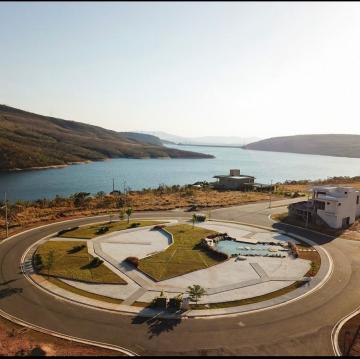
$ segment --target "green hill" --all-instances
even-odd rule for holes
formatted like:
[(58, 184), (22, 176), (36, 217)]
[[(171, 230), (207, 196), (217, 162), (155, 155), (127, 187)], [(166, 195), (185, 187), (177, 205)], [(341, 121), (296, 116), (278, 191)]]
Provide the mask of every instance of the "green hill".
[(100, 160), (112, 158), (211, 158), (214, 156), (195, 152), (185, 151), (164, 147), (160, 139), (155, 136), (131, 132), (116, 132), (88, 124), (39, 115), (3, 105), (0, 105), (0, 169), (4, 170), (63, 165), (90, 160)]
[(242, 147), (246, 149), (266, 151), (285, 152), (307, 154), (312, 154), (332, 156), (347, 157), (360, 158), (360, 135), (336, 134), (322, 134), (318, 135), (315, 134), (311, 135), (302, 135), (279, 137), (275, 137), (251, 143)]

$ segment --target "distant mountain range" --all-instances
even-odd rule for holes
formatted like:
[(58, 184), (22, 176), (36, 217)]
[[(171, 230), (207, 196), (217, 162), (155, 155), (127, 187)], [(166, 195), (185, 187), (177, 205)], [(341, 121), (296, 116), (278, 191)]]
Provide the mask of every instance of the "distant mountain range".
[(141, 133), (153, 135), (161, 139), (164, 144), (170, 144), (197, 145), (205, 145), (226, 146), (242, 146), (252, 142), (260, 140), (260, 137), (247, 137), (225, 136), (213, 136), (191, 137), (184, 137), (170, 134), (165, 132), (157, 131), (138, 131)]
[(323, 155), (332, 156), (347, 157), (360, 158), (360, 135), (340, 134), (313, 134), (311, 135), (300, 135), (279, 137), (275, 137), (251, 143), (242, 147), (246, 149), (266, 151), (283, 152)]
[(189, 151), (183, 151), (163, 146), (162, 141), (157, 137), (152, 135), (132, 132), (117, 132), (105, 129), (97, 126), (40, 115), (3, 105), (0, 105), (0, 169), (4, 170), (33, 168), (65, 165), (73, 163), (114, 158), (211, 158), (215, 156)]

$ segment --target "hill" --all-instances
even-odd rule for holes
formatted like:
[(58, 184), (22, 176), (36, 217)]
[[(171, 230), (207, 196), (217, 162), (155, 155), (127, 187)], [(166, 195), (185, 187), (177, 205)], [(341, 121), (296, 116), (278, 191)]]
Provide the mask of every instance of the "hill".
[(191, 137), (183, 137), (175, 135), (160, 131), (146, 132), (148, 131), (141, 131), (141, 133), (145, 133), (153, 135), (159, 137), (163, 143), (174, 144), (188, 145), (217, 146), (242, 146), (255, 141), (259, 140), (261, 138), (255, 137), (247, 137), (225, 136), (213, 136)]
[(130, 132), (118, 132), (83, 123), (65, 120), (36, 114), (3, 105), (0, 105), (0, 169), (4, 170), (65, 165), (70, 163), (117, 158), (214, 158), (210, 155), (189, 151), (185, 151), (164, 147), (160, 139), (152, 135)]
[(251, 143), (242, 147), (245, 149), (267, 151), (284, 152), (321, 155), (347, 157), (360, 158), (360, 135), (336, 134), (321, 134), (317, 135), (313, 134), (314, 135), (302, 135), (279, 137), (275, 137)]

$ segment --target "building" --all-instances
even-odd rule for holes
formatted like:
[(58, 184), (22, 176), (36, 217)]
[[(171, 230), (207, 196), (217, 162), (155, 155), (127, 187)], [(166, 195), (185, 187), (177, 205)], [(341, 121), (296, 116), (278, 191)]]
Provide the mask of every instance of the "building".
[(217, 179), (218, 180), (214, 185), (215, 188), (221, 189), (242, 190), (246, 190), (250, 185), (251, 187), (254, 183), (255, 177), (246, 175), (241, 175), (240, 173), (240, 169), (230, 169), (230, 174), (228, 175), (217, 175), (212, 177)]
[(270, 190), (272, 186), (264, 184), (255, 183), (255, 177), (253, 176), (245, 175), (240, 173), (240, 169), (230, 169), (229, 175), (217, 175), (212, 178), (217, 178), (217, 182), (213, 183), (213, 186), (217, 189), (231, 190), (250, 191), (259, 191)]
[(298, 217), (300, 217), (309, 223), (325, 224), (334, 229), (345, 228), (354, 223), (356, 219), (360, 216), (360, 192), (351, 187), (315, 186), (312, 190), (312, 197), (310, 200), (296, 203), (289, 205), (289, 214)]

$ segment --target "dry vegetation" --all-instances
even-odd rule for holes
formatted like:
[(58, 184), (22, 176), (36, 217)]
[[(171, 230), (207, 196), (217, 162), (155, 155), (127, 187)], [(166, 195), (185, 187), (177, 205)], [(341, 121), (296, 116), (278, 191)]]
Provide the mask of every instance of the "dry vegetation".
[(100, 348), (54, 337), (37, 332), (20, 326), (0, 317), (0, 356), (85, 356), (122, 356), (123, 354), (119, 352)]
[(334, 177), (323, 180), (307, 181), (309, 180), (297, 181), (286, 181), (282, 184), (278, 184), (277, 187), (278, 192), (299, 192), (304, 193), (309, 192), (312, 186), (319, 185), (327, 185), (346, 186), (350, 186), (360, 190), (360, 176), (356, 176), (354, 177)]
[[(145, 189), (141, 191), (129, 191), (126, 195), (122, 194), (111, 195), (100, 192), (94, 196), (76, 194), (67, 198), (59, 196), (52, 200), (41, 199), (36, 201), (20, 201), (9, 204), (10, 234), (14, 234), (28, 228), (51, 222), (66, 220), (86, 216), (114, 213), (112, 214), (118, 214), (122, 208), (132, 207), (134, 211), (168, 210), (178, 208), (185, 208), (192, 204), (196, 204), (201, 208), (214, 208), (268, 200), (268, 193), (254, 192), (226, 191), (219, 191), (211, 189), (191, 187), (192, 186), (161, 186), (156, 189)], [(5, 215), (4, 210), (0, 210), (0, 239), (5, 238)], [(273, 199), (280, 199), (284, 196), (274, 195)]]

